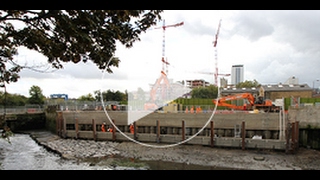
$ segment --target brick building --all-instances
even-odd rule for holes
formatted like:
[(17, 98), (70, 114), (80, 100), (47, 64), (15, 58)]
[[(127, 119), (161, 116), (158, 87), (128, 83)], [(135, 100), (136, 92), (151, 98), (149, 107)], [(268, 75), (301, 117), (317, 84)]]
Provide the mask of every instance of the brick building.
[(260, 88), (259, 93), (262, 94), (265, 98), (266, 99), (270, 99), (274, 101), (275, 99), (288, 98), (293, 97), (308, 98), (312, 98), (313, 89), (306, 84), (279, 84), (275, 85), (262, 85)]
[(210, 85), (210, 83), (202, 79), (197, 79), (193, 80), (186, 80), (187, 86), (187, 87), (191, 88), (200, 87), (206, 87)]
[(273, 101), (277, 100), (275, 99), (288, 98), (294, 97), (296, 98), (300, 97), (301, 98), (311, 98), (313, 93), (313, 89), (306, 84), (277, 84), (275, 85), (262, 85), (258, 88), (223, 88), (221, 91), (221, 96), (225, 96), (234, 94), (243, 93), (250, 93), (254, 95), (255, 97), (259, 96), (263, 96), (265, 100), (266, 99), (269, 99)]

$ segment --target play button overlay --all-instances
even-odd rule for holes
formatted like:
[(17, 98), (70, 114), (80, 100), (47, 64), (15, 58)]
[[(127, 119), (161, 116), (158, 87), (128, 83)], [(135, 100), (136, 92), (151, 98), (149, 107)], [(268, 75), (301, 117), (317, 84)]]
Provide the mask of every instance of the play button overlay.
[[(151, 86), (149, 91), (143, 91), (140, 87), (137, 91), (129, 92), (128, 95), (128, 108), (129, 106), (128, 115), (128, 124), (135, 122), (151, 113), (158, 112), (163, 112), (168, 105), (176, 99), (186, 94), (191, 92), (191, 89), (185, 86), (179, 82), (174, 82), (168, 79), (165, 73), (161, 71), (161, 75)], [(130, 76), (128, 81), (131, 81)]]
[[(128, 74), (126, 81), (120, 80), (115, 81), (126, 88), (126, 89), (130, 87), (132, 90), (127, 91), (128, 95), (128, 104), (126, 110), (127, 122), (125, 122), (125, 118), (121, 120), (123, 123), (127, 123), (128, 126), (135, 122), (136, 122), (139, 127), (139, 120), (140, 120), (152, 113), (165, 113), (170, 111), (169, 105), (175, 104), (174, 101), (179, 98), (185, 98), (186, 96), (190, 96), (192, 89), (186, 86), (186, 80), (174, 81), (172, 77), (168, 78), (167, 72), (162, 71), (158, 72), (153, 71), (145, 72), (146, 67), (144, 70), (136, 71), (132, 75), (131, 71), (127, 70)], [(114, 117), (110, 117), (108, 112), (109, 110), (105, 104), (102, 94), (103, 90), (109, 89), (109, 84), (115, 82), (112, 78), (116, 74), (110, 74), (106, 72), (109, 64), (113, 57), (109, 61), (102, 75), (101, 82), (100, 97), (104, 112), (111, 125), (116, 129), (116, 132), (133, 142), (145, 146), (155, 148), (166, 148), (176, 146), (187, 142), (199, 135), (208, 125), (211, 120), (212, 120), (217, 108), (216, 105), (207, 121), (204, 123), (202, 128), (197, 128), (198, 132), (193, 132), (185, 139), (175, 143), (169, 144), (149, 144), (141, 142), (134, 138), (126, 132), (122, 132), (113, 121)], [(179, 115), (186, 112), (173, 113), (179, 118)], [(179, 73), (180, 77), (186, 77), (184, 73)], [(122, 114), (126, 112), (118, 112)], [(218, 89), (218, 95), (219, 93), (219, 87)], [(111, 114), (117, 114), (117, 112)], [(177, 71), (175, 71), (176, 75)]]

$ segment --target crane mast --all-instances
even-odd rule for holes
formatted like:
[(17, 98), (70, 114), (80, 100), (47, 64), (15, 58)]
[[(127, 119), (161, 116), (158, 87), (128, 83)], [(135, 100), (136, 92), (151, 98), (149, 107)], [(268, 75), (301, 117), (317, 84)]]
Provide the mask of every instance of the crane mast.
[(198, 72), (196, 73), (207, 74), (213, 74), (214, 76), (215, 85), (218, 86), (218, 76), (220, 75), (225, 76), (229, 76), (232, 74), (219, 74), (218, 71), (218, 63), (217, 50), (216, 46), (217, 48), (217, 42), (220, 29), (221, 25), (221, 19), (220, 19), (217, 31), (215, 35), (215, 40), (213, 41), (213, 45), (215, 49), (215, 71), (214, 73), (208, 72)]
[(158, 29), (162, 28), (163, 30), (163, 34), (162, 49), (162, 60), (161, 58), (162, 64), (162, 70), (163, 74), (165, 71), (167, 75), (168, 73), (168, 66), (169, 64), (165, 56), (165, 32), (166, 28), (170, 27), (174, 27), (181, 26), (185, 23), (183, 22), (178, 23), (171, 25), (165, 25), (165, 20), (163, 20), (163, 26), (154, 28), (154, 29)]
[(215, 37), (215, 39), (213, 43), (215, 50), (215, 72), (214, 77), (215, 85), (218, 86), (218, 65), (217, 50), (217, 42), (220, 29), (221, 25), (221, 19), (220, 19), (217, 31)]
[(165, 99), (166, 97), (167, 90), (169, 89), (169, 82), (167, 77), (168, 71), (168, 66), (169, 64), (166, 58), (165, 57), (165, 32), (166, 28), (171, 27), (183, 26), (184, 22), (176, 23), (178, 24), (169, 25), (165, 25), (165, 21), (163, 19), (163, 26), (154, 28), (155, 29), (163, 29), (162, 51), (162, 59), (161, 57), (162, 65), (162, 69), (160, 77), (156, 80), (155, 84), (151, 87), (150, 95), (150, 99), (149, 102), (145, 103), (144, 109), (147, 110), (153, 110), (158, 109), (158, 105), (156, 103), (156, 99), (158, 88), (160, 88), (162, 96), (162, 99)]

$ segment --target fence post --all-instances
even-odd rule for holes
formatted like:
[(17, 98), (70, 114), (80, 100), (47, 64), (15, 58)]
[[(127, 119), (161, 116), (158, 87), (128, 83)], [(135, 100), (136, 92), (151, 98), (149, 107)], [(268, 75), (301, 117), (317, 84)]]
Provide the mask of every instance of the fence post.
[(211, 147), (214, 147), (214, 124), (212, 120), (210, 123), (210, 143)]
[(286, 127), (286, 132), (285, 130), (286, 135), (285, 133), (286, 139), (286, 148), (285, 152), (288, 153), (289, 153), (290, 147), (290, 132), (289, 134), (290, 130), (290, 126), (291, 128), (290, 123), (288, 123)]
[(242, 150), (245, 150), (245, 135), (246, 137), (245, 132), (245, 123), (246, 122), (242, 121), (242, 133), (241, 131), (242, 138)]
[(61, 126), (63, 130), (62, 133), (62, 137), (65, 138), (66, 138), (67, 135), (66, 134), (67, 132), (66, 121), (65, 117), (64, 119), (62, 115), (61, 117)]
[(78, 122), (78, 118), (75, 118), (75, 125), (76, 135), (76, 139), (78, 139), (79, 135), (79, 131)]
[(57, 112), (58, 116), (57, 114), (56, 123), (56, 129), (57, 135), (61, 137), (62, 136), (61, 131), (62, 130), (61, 125), (61, 118), (62, 120), (61, 115), (62, 117), (62, 112)]
[(157, 135), (156, 140), (158, 144), (160, 141), (160, 124), (158, 119), (156, 122), (156, 124), (157, 132), (156, 130)]
[(185, 139), (185, 122), (186, 121), (182, 120), (182, 141), (186, 140)]
[(96, 131), (96, 124), (94, 119), (92, 119), (93, 135), (93, 139), (96, 141), (97, 136)]
[(135, 141), (137, 138), (137, 131), (138, 129), (136, 125), (136, 122), (133, 122), (134, 132), (133, 137)]
[(292, 123), (292, 125), (291, 132), (292, 130), (291, 136), (291, 138), (292, 150), (294, 154), (299, 148), (299, 125), (298, 121), (296, 121)]
[(295, 125), (296, 131), (295, 129), (296, 133), (294, 134), (296, 134), (295, 141), (296, 146), (296, 150), (300, 149), (299, 148), (299, 122), (297, 121), (296, 120)]
[[(116, 139), (116, 129), (112, 124), (112, 130), (113, 128), (112, 135), (112, 140), (115, 141)], [(115, 124), (115, 120), (113, 118), (112, 120), (113, 124)]]
[(295, 140), (296, 134), (295, 136), (296, 132), (295, 131), (296, 129), (294, 121), (292, 124), (291, 122), (291, 128), (292, 126), (291, 131), (291, 149), (293, 153), (295, 149), (296, 148), (295, 145)]

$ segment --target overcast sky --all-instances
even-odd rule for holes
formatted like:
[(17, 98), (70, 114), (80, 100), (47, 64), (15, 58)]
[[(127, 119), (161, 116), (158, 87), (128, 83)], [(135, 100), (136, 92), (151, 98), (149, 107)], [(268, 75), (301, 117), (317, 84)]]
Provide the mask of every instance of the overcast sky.
[[(319, 49), (320, 45), (320, 11), (302, 10), (257, 10), (241, 11), (231, 10), (226, 11), (218, 10), (165, 10), (162, 15), (166, 25), (184, 22), (182, 26), (167, 28), (165, 32), (165, 55), (170, 65), (168, 69), (168, 77), (174, 81), (178, 81), (190, 79), (202, 79), (214, 83), (213, 73), (215, 72), (215, 51), (213, 45), (220, 18), (222, 22), (218, 38), (217, 51), (219, 73), (224, 74), (231, 73), (231, 65), (244, 64), (244, 80), (256, 80), (262, 84), (276, 84), (280, 82), (284, 83), (289, 77), (294, 76), (299, 79), (299, 83), (306, 83), (311, 86), (320, 87), (320, 81), (316, 81), (320, 78), (320, 53)], [(127, 90), (132, 91), (140, 87), (148, 91), (151, 83), (152, 85), (160, 75), (162, 68), (161, 62), (163, 33), (162, 29), (151, 29), (140, 36), (141, 41), (135, 43), (133, 48), (127, 49), (119, 43), (115, 56), (121, 59), (119, 68), (113, 68), (114, 74), (104, 74), (92, 62), (73, 64), (74, 63), (65, 64), (64, 69), (54, 71), (50, 68), (45, 74), (26, 69), (22, 70), (20, 74), (21, 78), (15, 83), (10, 83), (7, 87), (8, 92), (29, 96), (29, 90), (31, 86), (36, 85), (42, 89), (44, 95), (48, 97), (52, 94), (68, 94), (70, 98), (77, 98), (82, 95), (92, 93), (96, 90), (119, 90), (123, 92)], [(21, 48), (15, 60), (20, 63), (27, 61), (27, 65), (45, 65), (46, 59), (40, 54)], [(160, 21), (156, 27), (161, 27), (164, 21)], [(201, 74), (196, 72), (208, 72), (208, 74)], [(226, 77), (230, 83), (230, 77)]]

